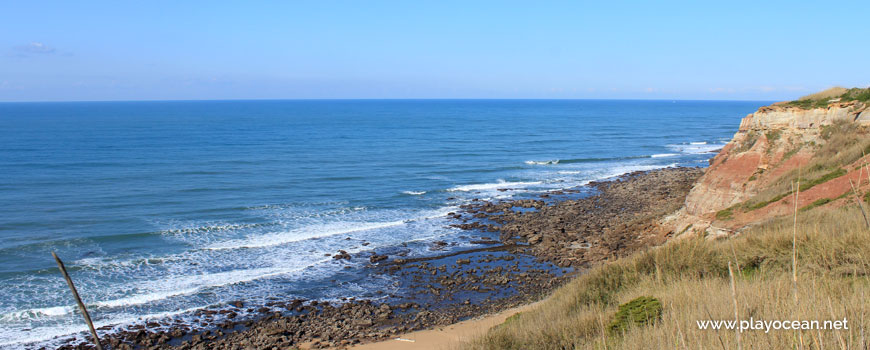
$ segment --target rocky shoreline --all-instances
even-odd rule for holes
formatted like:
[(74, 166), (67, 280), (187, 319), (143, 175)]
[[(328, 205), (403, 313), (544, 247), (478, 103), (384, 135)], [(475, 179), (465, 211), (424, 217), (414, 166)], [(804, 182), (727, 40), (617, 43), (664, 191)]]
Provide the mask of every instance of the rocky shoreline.
[[(477, 200), (461, 207), (461, 211), (449, 214), (456, 228), (468, 231), (468, 241), (481, 247), (422, 258), (407, 258), (375, 253), (369, 256), (370, 268), (396, 279), (403, 294), (390, 296), (380, 301), (347, 299), (338, 304), (302, 299), (282, 300), (278, 297), (265, 305), (247, 305), (242, 301), (233, 302), (220, 309), (203, 309), (195, 313), (204, 323), (217, 322), (211, 329), (202, 331), (185, 324), (160, 325), (155, 323), (103, 336), (103, 342), (110, 349), (224, 349), (344, 348), (355, 344), (386, 339), (401, 333), (454, 323), (464, 319), (503, 310), (543, 298), (578, 272), (602, 261), (629, 254), (638, 249), (661, 243), (674, 233), (658, 225), (659, 219), (680, 207), (694, 182), (704, 171), (697, 168), (670, 168), (627, 174), (611, 180), (591, 183), (583, 188), (567, 189), (541, 194), (535, 197), (495, 202)], [(93, 345), (71, 343), (59, 349), (92, 349)], [(235, 316), (243, 311), (254, 312), (261, 316), (245, 319)], [(338, 260), (349, 258), (348, 253), (340, 252), (334, 256)]]
[[(576, 191), (571, 189), (551, 192), (536, 199), (517, 200), (498, 203), (482, 202), (464, 206), (467, 215), (453, 215), (464, 222), (455, 226), (464, 229), (480, 227), (499, 232), (500, 239), (505, 245), (520, 242), (529, 244), (529, 253), (563, 267), (585, 268), (606, 259), (627, 255), (640, 248), (663, 243), (672, 233), (669, 227), (659, 226), (659, 219), (679, 209), (694, 183), (704, 173), (702, 168), (667, 168), (653, 171), (630, 173), (609, 181), (593, 182), (587, 185), (597, 194), (586, 198), (549, 203), (544, 199)], [(484, 225), (480, 220), (491, 222)]]

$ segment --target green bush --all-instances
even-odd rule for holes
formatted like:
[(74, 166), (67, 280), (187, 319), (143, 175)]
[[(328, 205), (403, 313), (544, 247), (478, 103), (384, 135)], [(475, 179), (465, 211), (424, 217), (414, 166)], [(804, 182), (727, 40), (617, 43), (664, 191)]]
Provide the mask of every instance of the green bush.
[(754, 146), (758, 139), (759, 133), (755, 131), (749, 131), (744, 141), (736, 147), (735, 151), (738, 153), (748, 151)]
[(520, 312), (519, 312), (512, 315), (505, 319), (505, 320), (502, 324), (502, 325), (506, 325), (517, 321), (520, 317), (522, 313)]
[(852, 88), (842, 95), (840, 97), (842, 102), (851, 101), (857, 101), (866, 102), (870, 101), (870, 89)]
[[(837, 169), (825, 174), (821, 177), (809, 180), (810, 179), (801, 179), (799, 190), (802, 192), (807, 190), (815, 186), (839, 177), (844, 175), (848, 172), (841, 168), (837, 168)], [(748, 201), (743, 203), (742, 207), (747, 211), (750, 211), (762, 208), (770, 204), (778, 201), (794, 193), (793, 191), (787, 191), (766, 200), (755, 203)], [(811, 171), (816, 171), (817, 169), (810, 168)], [(719, 218), (719, 213), (717, 213), (717, 218)]]
[(799, 187), (800, 191), (805, 191), (819, 184), (826, 182), (844, 175), (848, 172), (841, 168), (839, 168), (822, 176), (818, 178), (804, 182), (802, 181)]
[(744, 203), (743, 207), (748, 211), (750, 211), (762, 208), (770, 204), (778, 201), (793, 193), (792, 191), (788, 191), (788, 192), (780, 194), (771, 198), (767, 200), (752, 204), (752, 203), (748, 202)]
[(839, 97), (840, 102), (858, 101), (863, 102), (870, 102), (870, 89), (866, 88), (851, 88), (841, 95), (833, 98), (805, 98), (784, 103), (786, 106), (795, 107), (806, 109), (817, 108), (823, 108), (828, 106), (828, 100), (835, 100)]
[(777, 129), (776, 130), (765, 132), (765, 135), (769, 142), (773, 142), (779, 139), (781, 135), (782, 131), (783, 130)]
[(805, 100), (796, 100), (786, 103), (786, 105), (792, 107), (796, 107), (806, 109), (812, 108), (814, 101), (812, 100), (807, 99)]
[(716, 218), (719, 220), (727, 220), (732, 218), (733, 216), (733, 209), (734, 208), (731, 207), (721, 210), (716, 213)]
[(800, 211), (804, 211), (809, 210), (814, 208), (828, 203), (833, 201), (833, 199), (829, 198), (821, 198), (804, 207), (800, 209)]
[(802, 149), (802, 145), (800, 145), (796, 147), (791, 149), (785, 153), (782, 159), (782, 161), (784, 161), (790, 158), (796, 154)]
[(623, 332), (633, 326), (641, 326), (654, 323), (661, 318), (663, 308), (659, 300), (653, 297), (647, 296), (641, 296), (619, 306), (614, 318), (610, 324), (610, 330), (615, 333)]

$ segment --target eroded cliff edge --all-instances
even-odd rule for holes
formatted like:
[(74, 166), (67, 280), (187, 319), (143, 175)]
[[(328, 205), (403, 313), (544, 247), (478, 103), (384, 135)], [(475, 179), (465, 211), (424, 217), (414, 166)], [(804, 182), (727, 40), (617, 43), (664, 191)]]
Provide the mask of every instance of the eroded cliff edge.
[[(794, 212), (796, 192), (798, 210), (811, 206), (840, 205), (845, 200), (853, 200), (849, 179), (858, 187), (870, 183), (863, 161), (870, 145), (867, 132), (870, 125), (870, 109), (867, 102), (859, 99), (827, 98), (819, 102), (805, 99), (766, 106), (742, 119), (738, 130), (732, 139), (710, 162), (710, 166), (690, 191), (682, 208), (664, 220), (678, 237), (699, 234), (714, 238), (735, 233), (749, 226), (780, 215)], [(866, 95), (868, 89), (852, 89)]]

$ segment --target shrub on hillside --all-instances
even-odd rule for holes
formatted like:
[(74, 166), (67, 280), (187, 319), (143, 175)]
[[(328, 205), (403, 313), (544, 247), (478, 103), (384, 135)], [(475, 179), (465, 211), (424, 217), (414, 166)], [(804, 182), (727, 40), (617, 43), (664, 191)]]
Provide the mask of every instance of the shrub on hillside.
[(662, 306), (660, 301), (654, 297), (646, 296), (641, 296), (630, 301), (624, 304), (619, 305), (618, 310), (610, 324), (610, 330), (615, 333), (621, 333), (632, 327), (642, 326), (656, 322), (662, 316)]

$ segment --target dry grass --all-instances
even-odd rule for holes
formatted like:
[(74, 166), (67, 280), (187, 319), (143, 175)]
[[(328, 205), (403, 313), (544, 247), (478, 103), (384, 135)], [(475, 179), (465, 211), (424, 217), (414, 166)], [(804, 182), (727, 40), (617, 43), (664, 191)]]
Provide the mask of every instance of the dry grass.
[(841, 87), (833, 87), (823, 91), (804, 96), (798, 100), (827, 100), (832, 99), (838, 97), (842, 95), (848, 91), (848, 89)]
[(847, 89), (839, 87), (834, 87), (821, 92), (805, 96), (797, 100), (777, 103), (775, 104), (792, 107), (796, 107), (805, 109), (818, 108), (825, 108), (829, 106), (829, 101), (837, 101), (844, 102), (855, 101), (866, 102), (870, 101), (870, 89), (866, 88), (855, 88)]
[[(558, 290), (537, 309), (521, 314), (505, 324), (492, 329), (484, 336), (462, 345), (464, 349), (729, 349), (738, 347), (734, 330), (700, 330), (695, 321), (712, 319), (733, 320), (735, 312), (729, 273), (729, 263), (734, 263), (734, 291), (741, 319), (790, 320), (819, 320), (848, 319), (849, 330), (792, 331), (788, 330), (746, 331), (739, 336), (742, 349), (863, 349), (867, 347), (866, 333), (870, 322), (865, 315), (869, 309), (864, 296), (870, 294), (870, 236), (857, 207), (834, 209), (819, 208), (798, 214), (796, 236), (792, 217), (776, 219), (758, 226), (735, 238), (714, 242), (695, 239), (677, 241), (595, 268)], [(607, 326), (620, 304), (641, 296), (651, 296), (659, 299), (664, 307), (662, 319), (652, 325), (630, 328), (622, 334), (609, 333)], [(792, 261), (796, 261), (797, 285), (793, 283)]]
[[(830, 180), (832, 176), (845, 174), (840, 170), (841, 166), (853, 163), (860, 158), (870, 149), (870, 140), (867, 136), (867, 129), (852, 122), (838, 122), (834, 124), (823, 127), (820, 137), (824, 142), (815, 150), (813, 158), (806, 164), (802, 165), (801, 169), (795, 169), (784, 174), (766, 185), (764, 190), (748, 200), (743, 205), (744, 209), (750, 210), (759, 208), (783, 198), (791, 193), (791, 184), (797, 181), (799, 177), (802, 183), (801, 190), (806, 190), (816, 184)], [(799, 144), (792, 147), (800, 147)]]

